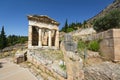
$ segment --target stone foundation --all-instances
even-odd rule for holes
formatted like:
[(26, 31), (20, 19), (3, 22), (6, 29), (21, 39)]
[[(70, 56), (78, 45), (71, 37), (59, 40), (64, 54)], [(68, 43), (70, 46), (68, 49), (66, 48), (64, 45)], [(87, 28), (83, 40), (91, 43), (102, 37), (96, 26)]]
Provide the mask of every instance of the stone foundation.
[[(49, 76), (56, 78), (54, 79), (57, 80), (67, 80), (65, 78), (57, 73), (50, 67), (46, 66), (46, 64), (44, 64), (41, 62), (42, 59), (38, 57), (40, 56), (35, 56), (35, 55), (34, 51), (30, 50), (28, 50), (27, 55), (28, 61), (34, 65), (41, 70), (42, 70), (43, 73), (41, 74), (46, 74), (44, 73), (49, 74)], [(41, 59), (41, 60), (40, 60), (40, 59)]]

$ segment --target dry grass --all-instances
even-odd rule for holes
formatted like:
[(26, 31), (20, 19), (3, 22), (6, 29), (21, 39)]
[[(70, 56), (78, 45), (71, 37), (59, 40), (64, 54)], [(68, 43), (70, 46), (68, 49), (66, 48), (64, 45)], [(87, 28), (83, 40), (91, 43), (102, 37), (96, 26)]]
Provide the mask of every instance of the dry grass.
[(39, 50), (36, 52), (40, 54), (39, 55), (47, 59), (54, 60), (63, 60), (64, 58), (62, 51), (58, 50)]

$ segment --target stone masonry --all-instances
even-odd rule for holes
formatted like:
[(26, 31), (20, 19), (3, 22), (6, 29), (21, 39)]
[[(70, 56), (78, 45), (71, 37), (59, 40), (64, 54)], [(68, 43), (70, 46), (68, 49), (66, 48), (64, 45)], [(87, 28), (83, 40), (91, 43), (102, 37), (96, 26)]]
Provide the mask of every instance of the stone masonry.
[(29, 24), (29, 28), (28, 32), (29, 31), (28, 43), (28, 47), (29, 49), (33, 48), (31, 49), (36, 48), (46, 48), (46, 47), (58, 49), (59, 47), (59, 27), (58, 29), (59, 23), (52, 19), (47, 16), (41, 15), (40, 16), (36, 15), (31, 15), (29, 16), (28, 17)]
[(104, 57), (108, 59), (110, 59), (114, 61), (120, 61), (120, 34), (119, 36), (120, 32), (120, 29), (113, 29), (109, 30), (105, 32), (104, 31), (104, 35), (105, 35), (103, 39), (100, 43), (100, 50)]
[[(83, 62), (81, 58), (80, 58), (76, 52), (77, 47), (76, 43), (75, 45), (72, 39), (72, 36), (68, 34), (67, 33), (64, 37), (64, 40), (61, 44), (61, 48), (63, 52), (64, 56), (64, 59), (66, 63), (67, 75), (67, 80), (84, 80), (84, 71), (82, 70), (83, 66)], [(68, 45), (68, 43), (71, 43), (71, 45)], [(72, 46), (73, 49), (71, 49)]]
[(108, 59), (109, 60), (116, 61), (120, 61), (120, 29), (112, 29), (102, 32), (96, 34), (90, 35), (88, 37), (87, 36), (85, 40), (89, 40), (87, 41), (92, 40), (100, 40), (100, 52), (104, 58)]

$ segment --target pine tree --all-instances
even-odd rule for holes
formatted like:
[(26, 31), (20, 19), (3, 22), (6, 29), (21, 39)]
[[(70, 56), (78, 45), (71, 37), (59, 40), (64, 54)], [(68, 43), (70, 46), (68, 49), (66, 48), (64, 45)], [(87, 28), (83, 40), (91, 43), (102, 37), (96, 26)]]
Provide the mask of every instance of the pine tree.
[(66, 18), (65, 27), (64, 25), (65, 31), (63, 31), (67, 33), (68, 31), (67, 32), (68, 27), (68, 23)]
[(7, 45), (7, 41), (4, 29), (4, 26), (3, 26), (1, 31), (0, 38), (0, 49), (2, 49), (6, 47)]
[(85, 21), (83, 23), (83, 28), (87, 28), (86, 24), (88, 23)]

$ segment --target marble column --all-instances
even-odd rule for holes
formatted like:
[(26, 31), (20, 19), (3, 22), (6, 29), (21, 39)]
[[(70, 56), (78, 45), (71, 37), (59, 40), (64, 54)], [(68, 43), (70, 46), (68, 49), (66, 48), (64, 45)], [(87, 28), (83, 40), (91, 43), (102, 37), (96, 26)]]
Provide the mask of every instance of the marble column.
[(28, 38), (28, 47), (31, 47), (32, 45), (32, 26), (29, 26), (29, 30), (28, 33), (29, 31)]
[(55, 39), (55, 47), (58, 48), (59, 48), (59, 31), (57, 29)]
[(51, 47), (51, 31), (50, 29), (48, 33), (49, 37), (48, 42), (48, 46)]
[(41, 35), (42, 37), (41, 30), (41, 29), (39, 29), (39, 47), (43, 46), (42, 45), (42, 38)]

